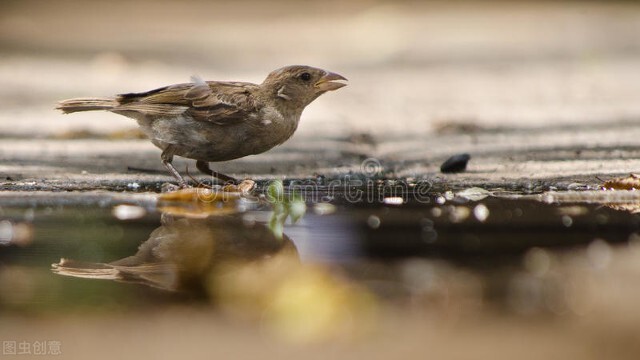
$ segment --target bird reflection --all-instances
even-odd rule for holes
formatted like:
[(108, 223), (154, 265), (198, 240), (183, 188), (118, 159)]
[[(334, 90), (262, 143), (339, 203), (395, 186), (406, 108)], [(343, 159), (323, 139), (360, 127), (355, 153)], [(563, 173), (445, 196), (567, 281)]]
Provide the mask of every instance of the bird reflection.
[(293, 243), (286, 235), (279, 239), (265, 224), (244, 221), (241, 214), (209, 217), (204, 219), (180, 218), (163, 213), (162, 224), (149, 235), (149, 239), (142, 243), (136, 254), (110, 263), (90, 263), (67, 259), (63, 259), (57, 264), (52, 264), (52, 271), (60, 275), (94, 279), (105, 279), (131, 283), (136, 283), (172, 291), (204, 292), (210, 274), (223, 268), (228, 269), (224, 264), (249, 262), (270, 257), (278, 253), (287, 252), (297, 257), (297, 251)]

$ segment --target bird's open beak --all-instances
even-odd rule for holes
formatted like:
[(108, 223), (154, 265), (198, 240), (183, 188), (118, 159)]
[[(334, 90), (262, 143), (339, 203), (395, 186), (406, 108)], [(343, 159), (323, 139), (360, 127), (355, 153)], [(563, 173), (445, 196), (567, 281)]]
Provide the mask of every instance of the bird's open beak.
[(315, 88), (319, 91), (323, 92), (336, 90), (343, 87), (347, 85), (347, 84), (340, 82), (332, 82), (337, 80), (342, 81), (347, 81), (347, 79), (340, 75), (335, 73), (328, 72), (315, 84)]

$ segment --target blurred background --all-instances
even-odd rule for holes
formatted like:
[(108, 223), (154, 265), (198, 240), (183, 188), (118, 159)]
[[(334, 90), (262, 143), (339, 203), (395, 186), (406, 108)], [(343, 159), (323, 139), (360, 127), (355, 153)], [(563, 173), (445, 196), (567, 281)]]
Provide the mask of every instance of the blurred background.
[(288, 64), (306, 64), (329, 69), (350, 78), (349, 87), (322, 98), (307, 109), (298, 135), (329, 135), (369, 132), (373, 134), (423, 134), (449, 123), (472, 123), (477, 125), (534, 127), (562, 123), (587, 125), (613, 119), (626, 119), (640, 116), (640, 102), (636, 101), (640, 88), (640, 7), (636, 2), (598, 1), (376, 1), (370, 0), (332, 1), (74, 1), (3, 0), (0, 6), (0, 129), (3, 134), (41, 134), (79, 128), (101, 131), (134, 126), (130, 120), (106, 114), (62, 117), (51, 109), (59, 98), (108, 95), (144, 90), (187, 81), (194, 73), (208, 80), (235, 80), (261, 82), (270, 71)]

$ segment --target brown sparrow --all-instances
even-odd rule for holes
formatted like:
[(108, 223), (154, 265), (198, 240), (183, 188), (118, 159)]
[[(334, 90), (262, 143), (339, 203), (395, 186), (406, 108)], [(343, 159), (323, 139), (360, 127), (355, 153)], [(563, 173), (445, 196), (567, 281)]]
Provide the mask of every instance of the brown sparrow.
[(293, 242), (286, 235), (281, 239), (276, 237), (272, 231), (263, 223), (246, 224), (241, 215), (213, 216), (202, 219), (193, 219), (162, 215), (162, 225), (153, 231), (147, 240), (141, 244), (136, 254), (108, 263), (92, 263), (62, 258), (58, 264), (52, 264), (52, 271), (61, 275), (93, 279), (103, 279), (142, 284), (166, 290), (179, 291), (201, 292), (210, 280), (209, 274), (219, 271), (220, 266), (226, 264), (243, 264), (270, 257), (280, 253), (289, 255), (297, 259), (298, 253)]
[(237, 182), (234, 178), (211, 170), (208, 163), (235, 159), (264, 152), (282, 143), (291, 137), (297, 128), (303, 109), (323, 93), (341, 88), (347, 84), (336, 81), (347, 80), (341, 75), (313, 67), (296, 65), (285, 67), (271, 72), (261, 85), (243, 82), (203, 81), (195, 78), (189, 83), (172, 85), (141, 93), (118, 94), (115, 98), (81, 98), (61, 101), (56, 108), (66, 113), (95, 110), (105, 110), (135, 119), (154, 145), (162, 150), (161, 159), (163, 164), (178, 181), (181, 187), (187, 187), (185, 180), (172, 165), (172, 158), (176, 155), (196, 160), (196, 166), (200, 171), (226, 182)]

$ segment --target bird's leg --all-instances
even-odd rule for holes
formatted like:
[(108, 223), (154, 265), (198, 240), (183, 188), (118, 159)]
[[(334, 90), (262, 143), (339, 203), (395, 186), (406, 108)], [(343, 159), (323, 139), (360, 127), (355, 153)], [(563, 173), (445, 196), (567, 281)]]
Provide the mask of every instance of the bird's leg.
[(197, 160), (196, 165), (197, 169), (203, 173), (216, 178), (228, 184), (238, 184), (239, 182), (238, 180), (230, 176), (211, 170), (209, 166), (209, 163), (205, 161)]
[(175, 150), (174, 146), (169, 146), (161, 153), (161, 158), (162, 162), (165, 167), (178, 182), (180, 187), (185, 189), (188, 185), (184, 179), (174, 167), (172, 164), (173, 157)]
[(186, 188), (189, 186), (188, 185), (184, 179), (173, 166), (170, 161), (165, 160), (161, 160), (163, 164), (171, 174), (178, 182), (180, 187), (182, 188)]

